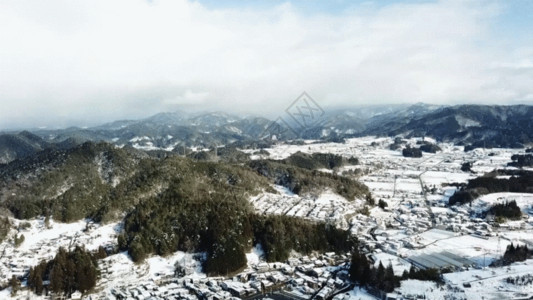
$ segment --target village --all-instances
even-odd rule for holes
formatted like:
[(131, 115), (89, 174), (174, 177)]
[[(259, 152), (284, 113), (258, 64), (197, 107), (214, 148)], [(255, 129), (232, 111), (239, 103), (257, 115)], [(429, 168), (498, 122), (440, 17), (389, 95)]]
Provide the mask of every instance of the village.
[[(503, 193), (485, 195), (473, 201), (471, 205), (449, 206), (447, 202), (457, 189), (457, 185), (496, 169), (512, 168), (507, 166), (513, 154), (522, 153), (524, 149), (475, 149), (466, 153), (463, 147), (434, 141), (442, 150), (435, 153), (424, 153), (422, 158), (404, 158), (399, 150), (390, 150), (393, 138), (366, 137), (349, 139), (344, 143), (319, 143), (309, 140), (303, 145), (278, 145), (268, 149), (270, 159), (281, 159), (299, 151), (307, 153), (332, 153), (359, 159), (359, 164), (323, 171), (354, 176), (368, 186), (377, 205), (369, 208), (365, 199), (346, 199), (328, 190), (316, 196), (298, 196), (280, 186), (273, 186), (277, 193), (263, 193), (249, 200), (258, 213), (294, 216), (325, 222), (350, 231), (358, 239), (361, 248), (373, 264), (392, 265), (395, 275), (400, 276), (413, 266), (419, 269), (448, 269), (452, 272), (443, 275), (445, 285), (437, 286), (430, 282), (418, 282), (426, 289), (413, 289), (413, 280), (402, 281), (402, 286), (386, 296), (390, 299), (413, 299), (424, 297), (432, 299), (482, 299), (479, 291), (483, 289), (493, 297), (516, 298), (533, 296), (533, 285), (524, 276), (531, 273), (533, 261), (529, 260), (506, 267), (488, 267), (496, 260), (501, 258), (508, 245), (519, 244), (533, 248), (533, 194)], [(89, 295), (72, 295), (85, 299), (228, 299), (234, 298), (259, 299), (268, 295), (282, 299), (375, 299), (381, 295), (354, 286), (349, 280), (348, 270), (350, 259), (350, 253), (315, 253), (308, 255), (293, 253), (287, 262), (265, 263), (260, 244), (247, 254), (248, 266), (238, 273), (222, 277), (209, 277), (201, 271), (201, 253), (194, 254), (178, 252), (168, 257), (153, 256), (140, 264), (134, 264), (126, 253), (113, 254), (99, 262), (100, 276), (94, 292)], [(6, 283), (12, 275), (24, 276), (31, 266), (52, 258), (60, 246), (68, 248), (80, 244), (93, 251), (102, 246), (111, 250), (116, 248), (117, 236), (123, 226), (119, 223), (100, 225), (87, 220), (67, 224), (41, 219), (26, 221), (13, 220), (18, 229), (15, 235), (24, 235), (25, 239), (17, 248), (9, 239), (0, 244), (0, 282)], [(491, 204), (515, 200), (523, 212), (521, 220), (500, 223), (479, 217), (479, 212)], [(23, 290), (19, 294), (19, 299), (51, 299), (50, 296), (37, 296)], [(460, 169), (464, 162), (472, 162), (472, 172), (466, 172)], [(2, 300), (9, 295), (7, 289), (0, 292)], [(406, 141), (415, 146), (420, 138)]]

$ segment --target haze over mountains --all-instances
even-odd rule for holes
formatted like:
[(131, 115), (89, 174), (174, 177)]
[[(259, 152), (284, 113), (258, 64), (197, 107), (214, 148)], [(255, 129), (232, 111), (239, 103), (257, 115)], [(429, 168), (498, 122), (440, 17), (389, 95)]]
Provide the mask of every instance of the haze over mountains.
[(217, 146), (233, 144), (243, 146), (255, 141), (270, 141), (274, 134), (277, 140), (311, 139), (332, 140), (340, 140), (344, 138), (369, 135), (386, 136), (430, 136), (440, 141), (446, 141), (478, 147), (524, 147), (533, 141), (533, 106), (521, 105), (504, 106), (472, 105), (442, 106), (419, 103), (414, 105), (371, 106), (350, 108), (327, 111), (314, 125), (300, 126), (294, 122), (278, 121), (278, 132), (270, 132), (274, 120), (256, 116), (239, 116), (221, 112), (197, 113), (176, 112), (160, 113), (141, 120), (121, 120), (94, 127), (84, 128), (73, 127), (54, 130), (40, 129), (29, 131), (11, 132), (0, 135), (0, 163), (7, 163), (18, 158), (24, 158), (45, 149), (66, 149), (87, 141), (103, 141), (122, 146), (130, 146), (144, 150), (184, 151), (185, 147), (211, 148)]

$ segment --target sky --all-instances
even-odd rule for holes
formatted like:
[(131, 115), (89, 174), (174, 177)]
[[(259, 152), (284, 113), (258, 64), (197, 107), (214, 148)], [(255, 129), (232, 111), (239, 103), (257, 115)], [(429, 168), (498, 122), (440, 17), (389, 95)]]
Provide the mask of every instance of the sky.
[(85, 0), (0, 0), (0, 129), (43, 126), (54, 127), (93, 125), (119, 119), (136, 119), (160, 112), (182, 110), (224, 111), (274, 116), (281, 113), (305, 90), (323, 108), (376, 104), (424, 102), (438, 104), (533, 104), (533, 0), (453, 1), (394, 0), (374, 1), (261, 0), (257, 1), (217, 0)]

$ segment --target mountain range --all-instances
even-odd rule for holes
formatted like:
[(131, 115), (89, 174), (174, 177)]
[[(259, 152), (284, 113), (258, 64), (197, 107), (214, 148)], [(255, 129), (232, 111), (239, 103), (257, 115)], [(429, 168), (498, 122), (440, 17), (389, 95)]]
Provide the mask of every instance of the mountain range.
[(74, 127), (52, 130), (42, 129), (18, 132), (7, 132), (0, 135), (0, 164), (30, 156), (45, 149), (68, 149), (87, 141), (102, 141), (121, 146), (129, 146), (142, 150), (160, 150), (183, 152), (185, 148), (194, 149), (212, 148), (232, 144), (242, 147), (253, 145), (268, 145), (274, 136), (278, 140), (313, 139), (339, 141), (345, 138), (369, 135), (378, 136), (423, 136), (432, 137), (439, 141), (445, 141), (473, 147), (523, 147), (533, 143), (533, 106), (523, 105), (500, 106), (492, 105), (471, 105), (441, 106), (419, 103), (412, 105), (381, 105), (339, 109), (327, 111), (311, 125), (303, 126), (293, 121), (273, 121), (263, 117), (253, 116), (237, 116), (222, 112), (215, 112), (191, 114), (183, 112), (172, 112), (162, 113), (140, 120), (122, 120), (89, 128)]

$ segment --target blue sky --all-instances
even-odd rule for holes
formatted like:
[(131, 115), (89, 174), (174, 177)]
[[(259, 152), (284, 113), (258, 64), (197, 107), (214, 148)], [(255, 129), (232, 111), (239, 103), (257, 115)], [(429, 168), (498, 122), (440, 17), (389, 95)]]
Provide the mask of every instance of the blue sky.
[(291, 1), (275, 0), (241, 1), (235, 0), (224, 0), (220, 1), (214, 0), (199, 0), (198, 2), (210, 8), (216, 9), (225, 8), (260, 8), (262, 9), (288, 3), (294, 5), (299, 10), (306, 13), (323, 13), (336, 14), (341, 13), (347, 10), (356, 9), (362, 7), (381, 7), (397, 3), (422, 3), (433, 2), (430, 0), (395, 1), (393, 0), (372, 1), (364, 0), (358, 1), (336, 0), (327, 1), (313, 0), (295, 0)]
[(63, 125), (88, 125), (126, 118), (141, 118), (157, 112), (182, 109), (201, 110), (230, 110), (237, 113), (277, 114), (305, 90), (325, 108), (374, 103), (428, 103), (533, 104), (533, 1), (525, 0), (356, 1), (278, 0), (241, 1), (199, 0), (50, 0), (44, 1), (0, 1), (0, 124), (0, 128)]
[[(345, 13), (354, 10), (366, 10), (379, 9), (387, 6), (401, 4), (425, 4), (439, 2), (435, 0), (381, 0), (377, 1), (369, 0), (333, 0), (329, 1), (319, 0), (294, 0), (290, 1), (282, 0), (258, 0), (254, 1), (232, 0), (198, 0), (196, 1), (211, 9), (261, 9), (270, 8), (281, 5), (285, 3), (289, 3), (302, 13), (311, 14), (328, 14), (335, 15)], [(486, 2), (499, 3), (502, 7), (494, 21), (493, 26), (494, 31), (501, 35), (517, 41), (533, 39), (533, 1), (529, 0), (510, 0), (508, 1), (484, 1)]]

